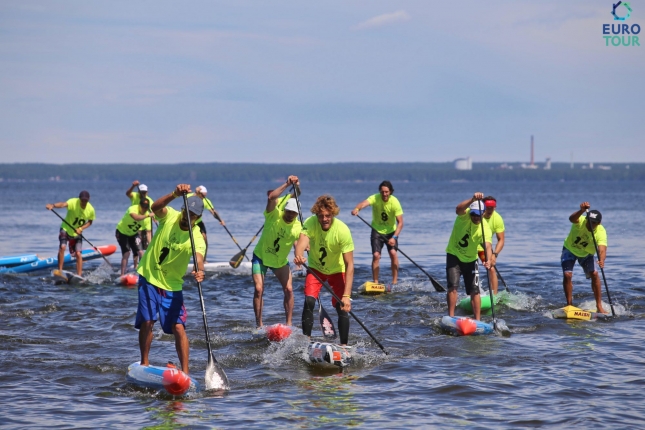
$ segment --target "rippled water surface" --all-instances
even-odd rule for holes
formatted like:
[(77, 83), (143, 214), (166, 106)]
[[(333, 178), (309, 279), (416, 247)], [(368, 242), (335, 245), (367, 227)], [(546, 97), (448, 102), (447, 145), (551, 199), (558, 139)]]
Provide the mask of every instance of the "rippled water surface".
[[(133, 387), (124, 379), (128, 365), (139, 358), (137, 332), (133, 327), (137, 301), (136, 291), (113, 284), (117, 274), (95, 260), (86, 264), (86, 274), (94, 282), (83, 286), (54, 285), (47, 271), (18, 275), (0, 275), (1, 400), (3, 428), (47, 427), (138, 428), (150, 427), (229, 428), (320, 428), (353, 426), (361, 428), (464, 427), (500, 428), (592, 426), (603, 428), (642, 428), (645, 424), (643, 314), (645, 289), (643, 187), (638, 183), (395, 183), (396, 193), (404, 208), (405, 226), (400, 239), (401, 249), (445, 285), (445, 248), (454, 219), (454, 206), (477, 191), (495, 195), (507, 227), (506, 245), (497, 265), (510, 289), (495, 312), (509, 327), (511, 336), (453, 337), (442, 332), (437, 323), (447, 312), (444, 293), (436, 293), (423, 273), (403, 259), (401, 281), (391, 294), (365, 297), (355, 293), (359, 285), (370, 278), (369, 229), (348, 211), (378, 188), (376, 183), (303, 183), (303, 207), (308, 208), (320, 193), (335, 195), (342, 210), (339, 217), (350, 226), (357, 250), (353, 310), (390, 353), (386, 357), (359, 325), (352, 321), (350, 343), (356, 346), (356, 364), (342, 373), (311, 368), (302, 357), (307, 340), (300, 334), (276, 345), (254, 336), (253, 287), (249, 273), (212, 275), (203, 284), (213, 350), (231, 380), (231, 391), (221, 397), (199, 392), (181, 400)], [(128, 206), (125, 183), (0, 183), (0, 256), (35, 252), (42, 256), (56, 255), (59, 219), (44, 209), (45, 203), (65, 200), (88, 188), (98, 217), (86, 236), (95, 244), (115, 243), (114, 228)], [(549, 318), (549, 310), (564, 306), (559, 259), (563, 241), (569, 230), (568, 217), (584, 199), (600, 210), (610, 239), (605, 273), (618, 317), (607, 321), (573, 322)], [(269, 183), (206, 183), (211, 199), (240, 243), (246, 244), (261, 225), (266, 190), (278, 185)], [(208, 356), (196, 283), (185, 282), (192, 376), (203, 379)], [(206, 219), (209, 235), (209, 261), (227, 261), (238, 249), (215, 220)], [(281, 287), (274, 277), (266, 278), (264, 324), (284, 322)], [(176, 359), (173, 338), (156, 330), (150, 359), (157, 365)], [(594, 306), (592, 291), (579, 266), (574, 272), (574, 305)], [(294, 322), (299, 327), (303, 301), (303, 278), (296, 278)], [(172, 191), (173, 183), (148, 183), (153, 198)], [(119, 251), (108, 258), (116, 270), (121, 259)], [(383, 260), (382, 275), (389, 281), (389, 260)], [(335, 316), (325, 292), (323, 305)]]

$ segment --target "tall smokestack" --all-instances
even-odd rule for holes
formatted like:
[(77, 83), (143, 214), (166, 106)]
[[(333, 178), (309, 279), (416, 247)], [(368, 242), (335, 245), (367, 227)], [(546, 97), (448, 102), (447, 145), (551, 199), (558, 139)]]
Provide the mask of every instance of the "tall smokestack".
[(530, 165), (533, 166), (534, 166), (534, 142), (533, 135), (531, 135), (531, 148), (530, 161)]

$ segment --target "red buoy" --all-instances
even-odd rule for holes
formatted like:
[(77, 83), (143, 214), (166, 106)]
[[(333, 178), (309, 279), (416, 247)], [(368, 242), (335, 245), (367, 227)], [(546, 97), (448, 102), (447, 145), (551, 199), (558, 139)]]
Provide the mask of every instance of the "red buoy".
[(470, 318), (458, 318), (456, 322), (457, 329), (462, 332), (466, 336), (475, 333), (477, 326), (475, 321)]
[(178, 369), (174, 367), (174, 365), (169, 364), (168, 369), (163, 372), (163, 376), (162, 383), (167, 392), (173, 395), (183, 395), (189, 390), (190, 386), (190, 378), (185, 373)]
[(267, 338), (271, 341), (279, 342), (285, 339), (291, 335), (292, 331), (291, 327), (279, 323), (274, 325), (266, 327), (266, 332)]
[(138, 284), (138, 275), (136, 274), (125, 274), (120, 277), (118, 281), (120, 285), (127, 286), (134, 286)]

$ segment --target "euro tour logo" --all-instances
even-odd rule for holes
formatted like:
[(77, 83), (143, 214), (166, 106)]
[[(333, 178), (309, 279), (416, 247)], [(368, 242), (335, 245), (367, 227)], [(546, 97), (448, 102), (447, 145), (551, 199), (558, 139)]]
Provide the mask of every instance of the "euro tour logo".
[(630, 26), (628, 23), (621, 23), (627, 21), (630, 17), (632, 13), (632, 8), (628, 2), (619, 1), (615, 4), (613, 4), (613, 9), (611, 13), (614, 17), (614, 21), (618, 21), (619, 23), (607, 24), (603, 24), (603, 37), (605, 40), (605, 46), (634, 46), (640, 46), (638, 33), (640, 33), (641, 29), (640, 25), (635, 23)]

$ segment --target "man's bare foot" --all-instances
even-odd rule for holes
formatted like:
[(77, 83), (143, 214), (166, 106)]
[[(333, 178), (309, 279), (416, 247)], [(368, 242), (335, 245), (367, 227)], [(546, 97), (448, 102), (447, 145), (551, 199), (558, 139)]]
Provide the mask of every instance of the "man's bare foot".
[(607, 313), (602, 306), (597, 306), (597, 309), (599, 313), (607, 314)]

